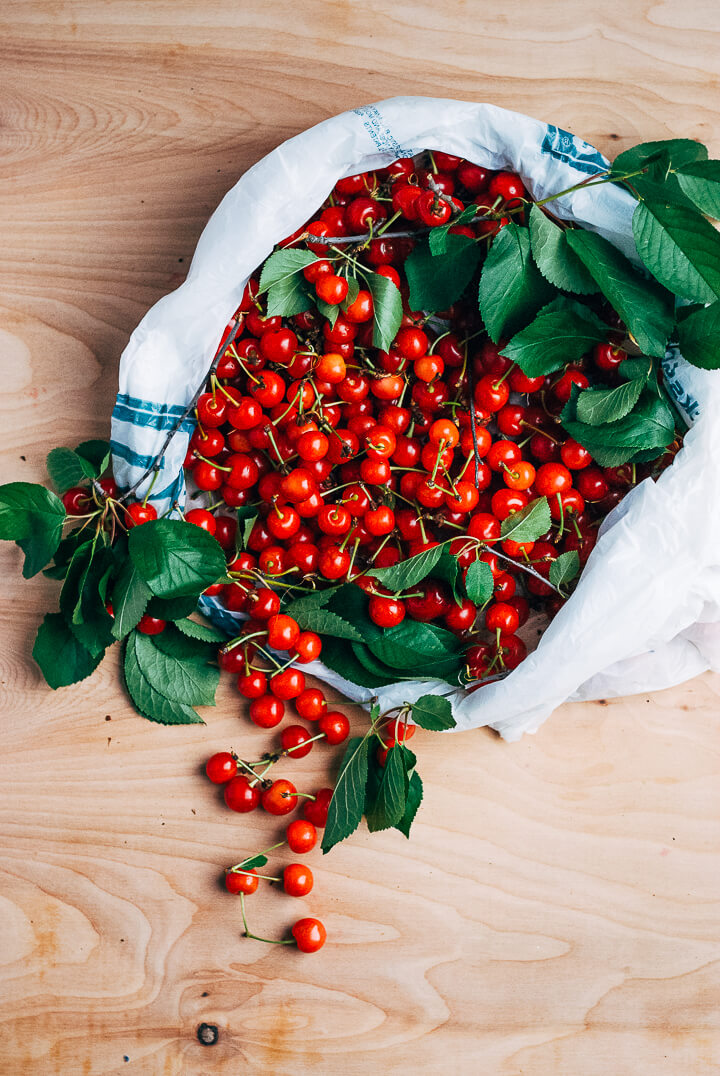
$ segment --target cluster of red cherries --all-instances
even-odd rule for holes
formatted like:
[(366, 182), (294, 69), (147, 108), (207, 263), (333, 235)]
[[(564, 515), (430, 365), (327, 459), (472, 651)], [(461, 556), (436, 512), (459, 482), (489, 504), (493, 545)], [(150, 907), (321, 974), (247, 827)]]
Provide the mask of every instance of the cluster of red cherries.
[[(245, 635), (269, 632), (267, 614), (286, 585), (325, 586), (351, 580), (369, 592), (369, 615), (380, 628), (394, 627), (406, 617), (437, 622), (467, 640), (467, 678), (481, 681), (513, 669), (527, 653), (519, 632), (533, 610), (554, 616), (564, 599), (548, 581), (552, 560), (573, 549), (584, 564), (595, 542), (598, 523), (638, 478), (634, 467), (599, 468), (588, 451), (565, 434), (557, 419), (575, 384), (582, 389), (599, 376), (606, 382), (627, 355), (619, 346), (622, 332), (555, 376), (529, 378), (486, 337), (474, 302), (462, 300), (434, 317), (409, 309), (402, 265), (415, 244), (407, 228), (421, 236), (473, 202), (482, 212), (513, 210), (527, 194), (518, 175), (495, 173), (445, 153), (434, 153), (430, 169), (403, 158), (386, 169), (341, 179), (318, 214), (279, 246), (306, 246), (319, 257), (302, 271), (322, 301), (340, 308), (334, 324), (315, 309), (287, 319), (265, 314), (256, 279), (251, 277), (232, 325), (232, 342), (221, 352), (206, 392), (197, 401), (198, 420), (185, 462), (195, 486), (215, 499), (214, 511), (195, 509), (186, 516), (209, 530), (233, 553), (228, 568), (236, 582), (222, 586), (221, 597), (228, 609), (251, 614)], [(390, 593), (366, 573), (369, 567), (388, 567), (452, 537), (449, 547), (464, 571), (477, 557), (490, 565), (495, 583), (494, 599), (481, 610), (467, 598), (458, 605), (444, 582), (430, 578), (403, 595)], [(373, 298), (362, 286), (350, 304), (345, 300), (356, 267), (385, 275), (400, 289), (404, 305), (403, 322), (388, 352), (373, 347)], [(290, 677), (277, 673), (261, 693), (262, 673), (242, 666), (243, 648), (223, 666), (241, 674), (238, 689), (253, 701), (250, 717), (266, 727), (279, 721)], [(501, 522), (539, 496), (549, 497), (554, 526), (540, 541), (523, 543), (501, 539)], [(234, 556), (234, 519), (216, 511), (254, 504), (259, 512), (243, 553)], [(453, 226), (449, 231), (489, 240), (509, 217)], [(299, 662), (319, 657), (320, 639), (302, 632), (292, 652)], [(397, 220), (401, 236), (394, 237), (391, 223)]]
[[(317, 739), (336, 744), (348, 736), (349, 724), (346, 716), (338, 712), (328, 712), (325, 697), (319, 689), (308, 688), (294, 700), (298, 715), (307, 720), (316, 720), (321, 731), (313, 737), (304, 726), (288, 725), (281, 734), (279, 749), (253, 762), (242, 760), (235, 752), (225, 751), (211, 755), (206, 764), (206, 774), (214, 784), (223, 786), (223, 800), (229, 809), (244, 814), (259, 808), (276, 817), (288, 816), (300, 806), (302, 817), (293, 819), (285, 828), (284, 838), (260, 854), (264, 865), (268, 853), (285, 846), (295, 855), (306, 855), (317, 845), (318, 829), (325, 828), (333, 787), (323, 787), (313, 793), (299, 792), (294, 783), (284, 778), (271, 779), (264, 775), (281, 759), (306, 757)], [(256, 892), (261, 881), (279, 885), (288, 896), (305, 898), (314, 888), (314, 873), (306, 864), (296, 861), (285, 866), (279, 876), (267, 875), (253, 865), (254, 855), (225, 870), (225, 886), (229, 893), (241, 895), (246, 936), (275, 944), (275, 939), (260, 938), (248, 930), (243, 898)], [(313, 917), (304, 917), (294, 923), (291, 929), (294, 942), (302, 952), (316, 952), (324, 945), (327, 935), (324, 923)], [(399, 719), (389, 719), (379, 733), (378, 759), (383, 765), (391, 746), (410, 740), (416, 728)], [(326, 718), (325, 728), (335, 730), (329, 736), (321, 729)]]
[[(440, 624), (465, 641), (466, 681), (480, 683), (514, 669), (527, 653), (520, 631), (533, 611), (552, 618), (566, 599), (549, 581), (550, 567), (559, 554), (574, 550), (584, 565), (595, 543), (599, 522), (642, 475), (632, 466), (598, 467), (587, 449), (565, 434), (558, 417), (572, 390), (598, 379), (612, 383), (624, 354), (620, 330), (580, 361), (553, 375), (529, 378), (489, 340), (471, 297), (433, 314), (410, 310), (403, 265), (417, 240), (471, 204), (491, 218), (452, 226), (449, 231), (488, 243), (528, 196), (518, 175), (493, 172), (448, 154), (433, 153), (428, 168), (402, 158), (387, 168), (341, 179), (317, 214), (278, 247), (310, 249), (318, 258), (302, 270), (320, 302), (339, 308), (334, 321), (314, 309), (289, 317), (269, 316), (255, 276), (250, 279), (197, 408), (197, 421), (185, 462), (191, 487), (203, 492), (211, 507), (190, 509), (185, 518), (213, 534), (227, 552), (229, 581), (208, 588), (230, 611), (247, 615), (240, 634), (219, 651), (220, 667), (236, 676), (238, 692), (250, 701), (249, 718), (262, 729), (280, 725), (288, 703), (319, 732), (293, 722), (282, 730), (278, 751), (252, 764), (224, 751), (207, 762), (209, 780), (224, 786), (225, 804), (238, 813), (261, 807), (274, 816), (292, 812), (302, 802), (302, 818), (289, 822), (283, 842), (297, 855), (310, 852), (327, 817), (332, 788), (303, 795), (291, 781), (263, 776), (280, 758), (306, 756), (317, 739), (340, 745), (349, 735), (348, 719), (328, 706), (323, 691), (307, 685), (300, 666), (321, 656), (322, 639), (282, 612), (281, 597), (352, 581), (368, 594), (368, 615), (380, 628), (392, 628), (407, 618)], [(428, 578), (405, 593), (392, 593), (367, 571), (396, 564), (444, 541), (464, 572), (478, 558), (491, 568), (495, 593), (482, 609), (467, 598), (458, 603), (443, 580)], [(389, 350), (373, 347), (373, 296), (363, 284), (363, 270), (386, 276), (400, 291), (405, 313)], [(240, 864), (226, 871), (225, 887), (245, 899), (265, 877), (293, 896), (306, 896), (314, 884), (311, 870), (294, 862), (277, 879)], [(541, 540), (521, 543), (500, 537), (502, 522), (540, 496), (548, 497), (553, 523)], [(316, 919), (302, 919), (293, 926), (294, 940), (303, 951), (316, 951), (325, 943), (325, 927)], [(236, 552), (237, 508), (258, 510), (242, 552)], [(155, 517), (153, 506), (137, 503), (126, 509), (131, 526)], [(379, 748), (380, 765), (392, 744), (406, 740), (415, 729), (403, 724)]]

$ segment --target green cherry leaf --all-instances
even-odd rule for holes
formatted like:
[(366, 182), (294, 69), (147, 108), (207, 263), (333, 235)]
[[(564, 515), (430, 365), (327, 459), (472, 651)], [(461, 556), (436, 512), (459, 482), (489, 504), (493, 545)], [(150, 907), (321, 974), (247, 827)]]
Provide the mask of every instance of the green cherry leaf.
[(428, 237), (429, 249), (433, 255), (437, 255), (444, 254), (447, 249), (447, 245), (450, 228), (473, 221), (480, 211), (478, 206), (473, 203), (448, 221), (445, 225), (434, 227), (430, 232)]
[(51, 450), (46, 459), (46, 467), (51, 480), (60, 493), (64, 493), (71, 487), (96, 477), (98, 473), (95, 466), (91, 462), (75, 451), (69, 448), (59, 447)]
[(407, 796), (407, 785), (406, 762), (404, 755), (406, 749), (400, 746), (393, 746), (389, 751), (379, 784), (366, 808), (366, 822), (371, 833), (396, 826), (404, 816)]
[(481, 258), (481, 250), (474, 240), (461, 235), (447, 235), (445, 253), (433, 255), (426, 241), (418, 242), (404, 264), (409, 287), (409, 301), (411, 310), (422, 310), (429, 313), (445, 310), (460, 297), (472, 278)]
[(662, 358), (675, 321), (673, 295), (653, 280), (646, 280), (633, 267), (627, 258), (602, 236), (582, 229), (573, 229), (565, 233), (568, 245), (586, 267), (613, 308), (618, 312), (632, 337), (646, 354)]
[(334, 326), (337, 319), (340, 313), (340, 306), (336, 304), (330, 304), (316, 296), (315, 303), (320, 314), (329, 321), (331, 327)]
[(60, 596), (60, 608), (69, 626), (83, 646), (93, 655), (103, 652), (114, 640), (112, 630), (114, 623), (105, 606), (109, 579), (116, 569), (115, 557), (110, 549), (94, 540), (89, 544), (83, 544), (74, 554), (69, 566)]
[(414, 770), (409, 779), (407, 799), (403, 816), (396, 824), (394, 828), (398, 829), (408, 839), (410, 835), (410, 829), (423, 799), (423, 783), (418, 773)]
[(302, 629), (325, 635), (362, 642), (364, 637), (354, 626), (338, 614), (315, 603), (309, 602), (305, 605), (306, 599), (299, 599), (287, 606), (286, 613), (294, 618)]
[(134, 631), (128, 638), (126, 643), (123, 669), (126, 688), (137, 711), (150, 720), (166, 725), (185, 724), (205, 724), (193, 708), (185, 702), (169, 698), (147, 677), (138, 655), (138, 648), (142, 654), (148, 644), (139, 641), (151, 638)]
[(455, 601), (458, 605), (462, 603), (462, 596), (461, 592), (462, 582), (461, 574), (458, 562), (457, 557), (444, 550), (433, 570), (433, 578), (441, 580), (447, 583), (451, 590)]
[(114, 620), (112, 628), (112, 635), (117, 639), (122, 639), (135, 627), (145, 612), (151, 593), (148, 587), (141, 578), (132, 562), (128, 559), (124, 563), (112, 592), (112, 602)]
[(471, 563), (467, 570), (465, 580), (466, 591), (469, 599), (478, 605), (483, 605), (492, 598), (495, 583), (491, 568), (486, 562), (478, 560)]
[(330, 804), (322, 842), (322, 850), (325, 854), (335, 845), (353, 833), (358, 827), (362, 818), (365, 801), (365, 792), (368, 774), (368, 759), (370, 742), (368, 738), (355, 737), (349, 740), (345, 752)]
[(264, 264), (259, 283), (259, 294), (263, 293), (275, 284), (282, 283), (301, 273), (304, 268), (319, 260), (317, 255), (309, 251), (295, 248), (291, 248), (278, 251), (270, 255)]
[(220, 545), (211, 535), (190, 523), (171, 519), (152, 520), (131, 530), (128, 539), (129, 555), (140, 576), (156, 597), (166, 598), (196, 596), (226, 573), (225, 555)]
[(550, 529), (551, 523), (550, 507), (546, 497), (539, 497), (524, 508), (512, 514), (501, 522), (501, 536), (503, 540), (510, 539), (518, 543), (532, 542), (536, 541)]
[(258, 854), (253, 856), (252, 856), (245, 860), (240, 865), (240, 869), (249, 870), (267, 865), (268, 857), (262, 854)]
[(351, 276), (347, 277), (348, 290), (345, 298), (340, 306), (344, 314), (347, 310), (347, 308), (353, 304), (357, 298), (360, 290), (360, 285), (356, 277)]
[(111, 451), (110, 444), (106, 441), (99, 439), (89, 439), (76, 446), (75, 452), (91, 465), (94, 469), (96, 476), (101, 476), (107, 469), (110, 463), (111, 455)]
[(386, 568), (378, 569), (370, 569), (367, 574), (375, 577), (386, 587), (394, 592), (405, 590), (415, 585), (427, 577), (443, 555), (443, 545), (438, 545), (422, 552), (404, 561)]
[(692, 202), (705, 214), (715, 219), (720, 219), (720, 160), (705, 160), (687, 164), (677, 168), (677, 179), (683, 191)]
[(553, 290), (538, 270), (530, 254), (530, 234), (528, 229), (511, 222), (500, 230), (493, 240), (481, 272), (478, 295), (479, 309), (490, 338), (497, 344), (502, 337), (512, 333), (528, 323), (535, 313), (552, 298)]
[(654, 140), (639, 144), (619, 154), (615, 159), (612, 166), (612, 174), (615, 176), (629, 173), (644, 167), (651, 162), (658, 162), (676, 168), (707, 158), (708, 153), (704, 144), (688, 139)]
[(598, 291), (598, 286), (581, 261), (568, 246), (567, 233), (556, 224), (536, 205), (531, 205), (529, 217), (529, 225), (532, 255), (542, 275), (555, 287), (562, 290), (579, 294), (591, 294)]
[(681, 312), (677, 328), (680, 349), (684, 358), (693, 365), (705, 369), (720, 369), (720, 300), (683, 317)]
[(187, 618), (181, 618), (173, 622), (176, 628), (185, 635), (203, 642), (224, 643), (227, 638), (227, 634), (214, 626), (202, 624)]
[[(382, 675), (370, 671), (355, 652), (355, 648), (362, 648), (363, 644), (356, 643), (330, 636), (323, 637), (322, 660), (324, 665), (355, 685), (372, 689), (384, 686), (398, 678), (389, 670)], [(369, 653), (365, 647), (365, 652)]]
[(384, 276), (369, 271), (366, 275), (368, 286), (373, 298), (373, 346), (385, 351), (389, 350), (402, 322), (403, 310), (401, 292), (391, 280)]
[(38, 631), (32, 654), (49, 686), (54, 689), (81, 681), (89, 676), (95, 669), (103, 657), (103, 651), (93, 655), (80, 643), (60, 613), (46, 615)]
[(452, 715), (452, 708), (449, 700), (437, 695), (423, 695), (412, 705), (411, 714), (412, 720), (423, 729), (434, 731), (441, 731), (456, 727), (456, 722)]
[(572, 550), (561, 554), (551, 563), (549, 574), (549, 581), (554, 586), (559, 587), (575, 578), (578, 574), (580, 570), (580, 559), (577, 550)]
[(606, 340), (610, 330), (590, 309), (575, 301), (560, 297), (542, 309), (532, 322), (513, 337), (500, 353), (515, 362), (528, 377), (535, 377), (552, 372), (581, 357), (595, 345)]
[(303, 276), (292, 276), (272, 285), (267, 292), (267, 308), (266, 313), (268, 317), (277, 316), (288, 318), (312, 309), (314, 301), (314, 294)]
[(591, 452), (596, 462), (601, 466), (618, 466), (634, 458), (638, 451), (649, 451), (648, 459), (655, 458), (671, 443), (675, 435), (675, 420), (673, 411), (665, 399), (658, 397), (649, 389), (641, 397), (633, 411), (625, 417), (612, 423), (595, 426), (578, 421), (568, 416), (573, 414), (572, 400), (564, 409), (561, 417), (563, 426), (570, 435)]
[(579, 421), (596, 426), (617, 421), (631, 412), (641, 395), (645, 383), (644, 379), (636, 379), (608, 389), (592, 387), (579, 392), (576, 403), (576, 416)]
[(642, 202), (637, 205), (632, 220), (633, 233), (639, 255), (645, 265), (657, 280), (675, 294), (695, 302), (710, 302), (720, 295), (720, 236), (710, 223), (697, 212), (677, 206), (670, 206), (657, 202)]
[[(182, 647), (167, 629), (158, 636), (150, 636), (137, 632), (131, 636), (140, 670), (154, 691), (177, 703), (181, 703), (191, 707), (199, 705), (214, 705), (216, 688), (219, 680), (219, 669), (209, 664), (205, 657)], [(178, 635), (186, 644), (193, 641)]]
[(371, 653), (387, 666), (393, 669), (416, 670), (421, 666), (436, 662), (440, 663), (454, 655), (459, 647), (457, 636), (434, 624), (428, 624), (407, 618), (401, 624), (381, 632), (375, 637), (367, 638), (366, 643)]
[(289, 317), (309, 310), (313, 305), (314, 293), (302, 274), (302, 269), (318, 260), (316, 255), (308, 251), (292, 248), (275, 252), (266, 261), (261, 274), (259, 285), (259, 294), (267, 292), (267, 315)]
[(59, 545), (66, 513), (62, 502), (55, 494), (38, 484), (15, 482), (0, 486), (0, 539), (15, 540), (25, 553), (23, 576), (28, 579), (44, 568), (52, 558)]

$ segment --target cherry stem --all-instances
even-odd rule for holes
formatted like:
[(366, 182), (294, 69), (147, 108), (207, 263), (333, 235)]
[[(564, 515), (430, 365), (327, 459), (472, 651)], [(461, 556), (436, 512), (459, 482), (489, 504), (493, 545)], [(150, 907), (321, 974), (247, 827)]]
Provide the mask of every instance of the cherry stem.
[(240, 635), (231, 640), (220, 649), (220, 654), (224, 655), (228, 653), (233, 649), (253, 639), (261, 637), (267, 634), (266, 630), (248, 635)]
[(243, 874), (273, 882), (280, 882), (281, 878), (279, 877), (260, 874), (253, 868), (247, 869), (241, 869), (241, 865), (240, 865), (226, 869), (226, 874), (233, 873)]
[(478, 489), (480, 485), (480, 458), (477, 434), (475, 414), (475, 379), (474, 362), (470, 361), (467, 366), (468, 385), (470, 398), (470, 423), (473, 445), (474, 463), (475, 485)]
[(243, 869), (246, 873), (248, 869), (246, 865), (252, 860), (258, 858), (258, 856), (267, 856), (268, 853), (284, 845), (287, 841), (283, 840), (265, 849), (261, 852), (247, 857), (241, 862), (233, 867), (227, 869), (226, 873), (232, 871), (238, 871)]
[(143, 507), (146, 506), (151, 493), (157, 480), (159, 472), (157, 470), (153, 475), (150, 485), (148, 489), (142, 502)]
[(558, 540), (561, 538), (564, 532), (565, 518), (564, 508), (561, 493), (557, 492), (556, 496), (560, 514), (559, 527), (557, 535)]
[(252, 765), (246, 762), (238, 757), (236, 757), (236, 762), (254, 777), (254, 778), (258, 776), (255, 770)]
[(521, 424), (528, 429), (532, 430), (535, 434), (539, 434), (555, 444), (559, 443), (558, 439), (554, 437), (548, 432), (524, 420), (521, 420)]
[(269, 944), (292, 945), (296, 944), (295, 939), (291, 940), (269, 939), (258, 936), (250, 932), (247, 921), (245, 907), (245, 894), (240, 892), (241, 902), (241, 910), (245, 937), (263, 942)]
[(277, 758), (290, 755), (294, 752), (304, 747), (308, 744), (326, 738), (325, 733), (320, 733), (298, 744), (284, 750)]
[(488, 545), (486, 548), (500, 559), (512, 564), (517, 568), (537, 578), (544, 584), (548, 586), (559, 594), (562, 594), (559, 588), (555, 587), (549, 580), (536, 571), (527, 564), (507, 555)]

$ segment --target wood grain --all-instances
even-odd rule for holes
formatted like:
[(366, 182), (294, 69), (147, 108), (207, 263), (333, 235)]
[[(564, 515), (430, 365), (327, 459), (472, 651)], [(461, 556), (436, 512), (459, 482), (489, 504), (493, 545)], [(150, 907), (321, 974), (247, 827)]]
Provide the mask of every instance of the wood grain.
[[(164, 729), (137, 718), (120, 691), (116, 658), (110, 657), (88, 682), (52, 694), (28, 657), (38, 618), (55, 601), (56, 585), (46, 580), (20, 581), (17, 550), (4, 546), (2, 625), (2, 885), (0, 889), (1, 1061), (11, 1076), (235, 1073), (355, 1074), (473, 1072), (502, 1076), (710, 1075), (720, 1070), (720, 847), (717, 721), (720, 677), (710, 675), (656, 696), (563, 707), (537, 736), (509, 746), (488, 733), (416, 738), (427, 796), (411, 843), (398, 834), (358, 835), (327, 858), (312, 856), (317, 888), (307, 900), (293, 902), (272, 890), (249, 901), (255, 930), (277, 936), (297, 914), (320, 914), (331, 940), (315, 958), (241, 939), (238, 902), (219, 888), (223, 866), (272, 841), (279, 827), (267, 818), (230, 816), (199, 771), (209, 752), (228, 746), (251, 752), (262, 737), (244, 720), (241, 702), (227, 684), (206, 728)], [(133, 327), (152, 303), (182, 280), (203, 223), (241, 172), (280, 141), (339, 110), (402, 92), (492, 101), (574, 129), (610, 154), (642, 139), (692, 135), (720, 151), (718, 8), (707, 0), (535, 5), (515, 0), (490, 8), (458, 0), (226, 3), (191, 0), (7, 0), (0, 11), (0, 235), (1, 479), (41, 480), (48, 447), (106, 433), (120, 353)], [(299, 787), (315, 788), (329, 778), (322, 751), (293, 764)], [(215, 1046), (200, 1045), (196, 1031), (203, 1021), (219, 1028)]]

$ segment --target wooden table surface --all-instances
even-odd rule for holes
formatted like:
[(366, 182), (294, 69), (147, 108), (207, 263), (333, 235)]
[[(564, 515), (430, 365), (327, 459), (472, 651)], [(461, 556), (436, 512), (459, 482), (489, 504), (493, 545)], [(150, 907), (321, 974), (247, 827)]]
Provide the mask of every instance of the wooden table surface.
[[(238, 902), (219, 887), (222, 867), (273, 840), (272, 819), (230, 815), (199, 771), (209, 753), (230, 746), (250, 752), (258, 741), (233, 690), (225, 685), (205, 728), (158, 728), (134, 714), (119, 686), (117, 656), (110, 656), (90, 680), (54, 694), (42, 683), (29, 655), (38, 618), (56, 602), (57, 585), (41, 577), (22, 583), (17, 549), (2, 547), (2, 886), (0, 890), (0, 962), (3, 971), (0, 1066), (8, 1076), (237, 1073), (354, 1074), (469, 1072), (492, 1076), (612, 1076), (654, 1074), (701, 1076), (720, 1071), (720, 876), (718, 808), (720, 677), (708, 674), (682, 687), (647, 697), (562, 707), (535, 737), (510, 746), (488, 733), (416, 738), (427, 795), (411, 842), (396, 833), (357, 836), (325, 858), (313, 857), (317, 888), (295, 904), (275, 892), (249, 900), (255, 930), (278, 935), (294, 913), (321, 915), (331, 939), (317, 957), (242, 939)], [(152, 303), (181, 281), (206, 218), (241, 172), (282, 140), (335, 112), (402, 92), (492, 101), (574, 130), (610, 154), (645, 139), (692, 135), (720, 153), (718, 10), (713, 0), (472, 4), (462, 0), (223, 3), (216, 0), (6, 0), (0, 11), (0, 216), (1, 480), (42, 480), (49, 447), (107, 434), (120, 354), (132, 329)], [(299, 786), (324, 784), (323, 754), (295, 763)], [(196, 1032), (202, 1022), (218, 1028), (216, 1045), (201, 1045)]]

